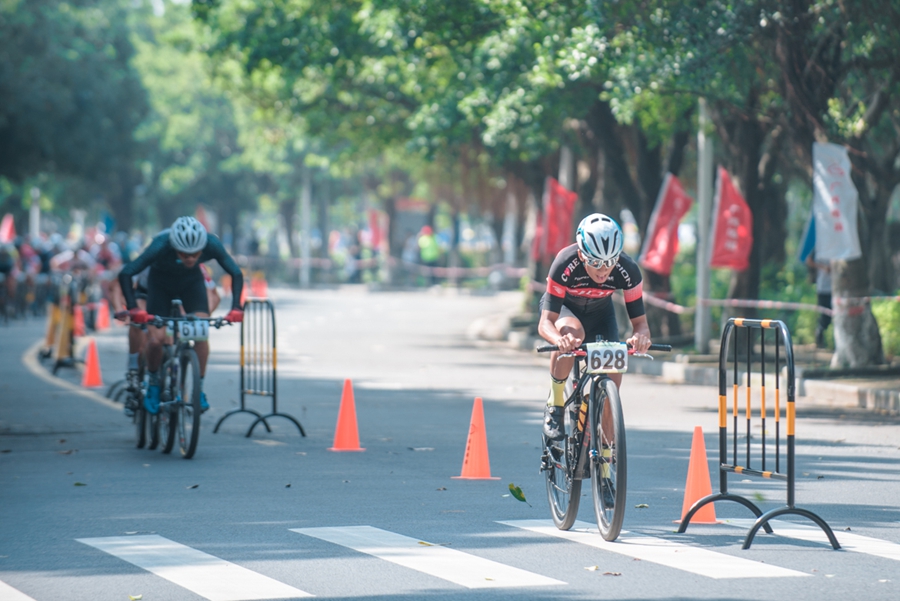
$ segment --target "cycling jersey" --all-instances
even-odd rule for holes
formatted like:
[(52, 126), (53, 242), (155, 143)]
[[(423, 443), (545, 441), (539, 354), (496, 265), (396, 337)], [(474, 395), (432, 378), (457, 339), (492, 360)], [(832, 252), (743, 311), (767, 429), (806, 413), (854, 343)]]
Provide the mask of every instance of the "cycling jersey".
[[(206, 291), (200, 264), (214, 259), (232, 278), (232, 309), (240, 309), (243, 280), (242, 272), (234, 260), (227, 252), (218, 237), (208, 233), (207, 243), (200, 255), (198, 262), (193, 268), (186, 268), (169, 242), (169, 230), (167, 229), (158, 234), (140, 256), (122, 268), (118, 277), (127, 308), (132, 309), (136, 307), (135, 292), (131, 278), (146, 268), (150, 268), (149, 276), (151, 293), (155, 283), (165, 281), (167, 289), (174, 291), (180, 288), (187, 290), (193, 288), (195, 283), (199, 280), (201, 290)], [(185, 309), (189, 310), (186, 302)]]
[(623, 290), (628, 315), (632, 319), (642, 316), (645, 312), (642, 298), (642, 276), (639, 268), (634, 260), (624, 252), (620, 254), (619, 259), (605, 282), (599, 284), (591, 278), (579, 256), (577, 244), (572, 244), (559, 251), (548, 272), (546, 297), (541, 308), (559, 314), (564, 305), (577, 313), (609, 304), (611, 296), (615, 290)]

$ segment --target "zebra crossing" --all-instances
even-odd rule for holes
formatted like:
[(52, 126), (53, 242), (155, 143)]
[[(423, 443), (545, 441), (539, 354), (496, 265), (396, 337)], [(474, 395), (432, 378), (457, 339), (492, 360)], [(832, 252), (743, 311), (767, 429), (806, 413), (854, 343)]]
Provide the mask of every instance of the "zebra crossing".
[[(565, 574), (539, 573), (480, 556), (478, 549), (464, 550), (366, 525), (298, 528), (288, 529), (298, 535), (297, 548), (309, 551), (319, 541), (382, 560), (431, 577), (429, 589), (440, 588), (440, 580), (447, 588), (482, 589), (499, 588), (566, 587)], [(140, 568), (210, 601), (246, 601), (266, 599), (298, 599), (316, 596), (315, 581), (298, 563), (297, 581), (313, 584), (302, 589), (157, 534), (74, 539), (79, 543)], [(575, 551), (586, 555), (586, 561), (597, 561), (597, 553), (612, 553), (652, 563), (670, 569), (717, 580), (730, 579), (808, 578), (811, 574), (762, 562), (750, 556), (738, 556), (665, 538), (624, 531), (617, 542), (611, 543), (600, 538), (594, 525), (578, 521), (570, 531), (560, 531), (548, 520), (509, 520), (496, 522), (502, 527), (576, 545)], [(900, 544), (842, 531), (839, 536), (846, 550), (900, 562)], [(788, 522), (774, 522), (773, 526), (779, 536), (804, 541), (823, 542), (823, 553), (828, 542), (817, 529)], [(31, 596), (0, 580), (0, 601), (46, 601), (39, 596)], [(746, 528), (748, 520), (731, 520), (725, 526)], [(323, 575), (340, 583), (341, 574)]]

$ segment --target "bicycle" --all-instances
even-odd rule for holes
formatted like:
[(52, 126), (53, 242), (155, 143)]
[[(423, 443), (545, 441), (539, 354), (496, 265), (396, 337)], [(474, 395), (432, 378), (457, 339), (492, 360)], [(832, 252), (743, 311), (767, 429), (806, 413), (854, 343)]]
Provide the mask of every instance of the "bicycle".
[[(218, 329), (229, 322), (221, 318), (198, 317), (193, 315), (184, 315), (181, 301), (175, 298), (172, 302), (172, 316), (167, 317), (153, 316), (147, 323), (159, 328), (166, 327), (172, 340), (163, 346), (163, 359), (160, 370), (160, 399), (159, 410), (155, 417), (158, 421), (158, 430), (163, 437), (162, 453), (171, 453), (177, 437), (182, 457), (190, 460), (195, 454), (200, 433), (201, 399), (202, 394), (199, 359), (194, 347), (195, 342), (208, 339), (210, 325)], [(116, 314), (117, 319), (120, 315), (126, 316), (127, 312)], [(141, 410), (146, 413), (141, 402)]]
[[(556, 442), (543, 437), (541, 470), (545, 475), (548, 498), (554, 523), (561, 530), (569, 530), (576, 521), (583, 479), (591, 479), (594, 511), (600, 533), (605, 540), (614, 541), (620, 534), (624, 518), (627, 484), (627, 457), (624, 418), (618, 388), (608, 374), (627, 372), (628, 356), (635, 353), (625, 342), (598, 341), (583, 344), (572, 352), (562, 355), (576, 357), (572, 378), (567, 379), (564, 418), (564, 437)], [(656, 351), (671, 351), (671, 345), (653, 345), (649, 349)], [(554, 345), (538, 347), (537, 352), (548, 352), (560, 350)]]

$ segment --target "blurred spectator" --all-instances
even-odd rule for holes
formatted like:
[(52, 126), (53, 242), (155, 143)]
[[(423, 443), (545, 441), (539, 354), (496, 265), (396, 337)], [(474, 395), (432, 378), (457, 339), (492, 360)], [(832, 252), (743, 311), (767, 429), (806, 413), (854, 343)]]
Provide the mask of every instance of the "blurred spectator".
[[(832, 301), (832, 280), (831, 267), (829, 262), (817, 262), (815, 258), (815, 253), (811, 252), (805, 261), (809, 268), (815, 270), (815, 278), (818, 306), (831, 309)], [(815, 333), (815, 341), (817, 348), (826, 348), (825, 334), (832, 320), (831, 316), (824, 313), (819, 313)]]
[(431, 227), (426, 225), (421, 228), (418, 237), (418, 241), (420, 263), (425, 266), (430, 268), (428, 276), (431, 285), (437, 284), (437, 277), (434, 270), (438, 265), (438, 261), (440, 257), (440, 247)]

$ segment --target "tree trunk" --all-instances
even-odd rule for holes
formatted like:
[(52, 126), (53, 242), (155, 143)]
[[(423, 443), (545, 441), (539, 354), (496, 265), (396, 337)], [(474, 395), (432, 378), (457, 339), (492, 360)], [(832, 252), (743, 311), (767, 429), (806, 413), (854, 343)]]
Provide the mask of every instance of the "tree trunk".
[(867, 295), (869, 288), (865, 262), (862, 258), (850, 261), (832, 261), (833, 283), (832, 298), (835, 345), (836, 349), (831, 362), (832, 368), (849, 367), (862, 367), (884, 363), (884, 354), (879, 330), (868, 301), (854, 300)]

